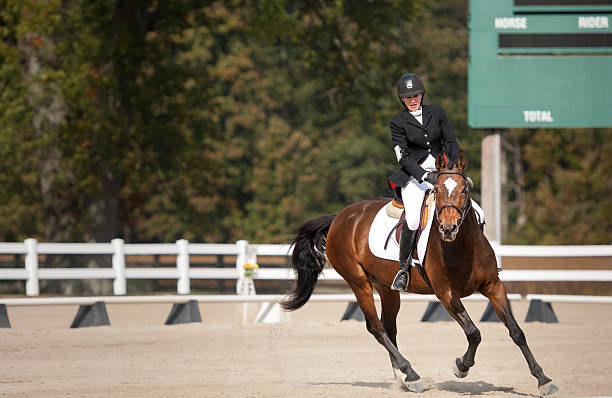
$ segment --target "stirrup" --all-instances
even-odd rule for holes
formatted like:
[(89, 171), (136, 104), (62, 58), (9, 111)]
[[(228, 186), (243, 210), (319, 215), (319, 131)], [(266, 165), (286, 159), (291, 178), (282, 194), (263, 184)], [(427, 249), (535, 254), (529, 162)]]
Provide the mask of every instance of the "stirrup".
[[(405, 291), (409, 285), (410, 279), (410, 274), (409, 272), (411, 264), (411, 258), (409, 257), (404, 267), (403, 268), (400, 262), (400, 268), (396, 274), (393, 281), (391, 285), (391, 290), (401, 291)], [(404, 276), (405, 278), (405, 283), (399, 280)]]
[[(409, 283), (409, 273), (406, 271), (399, 271), (396, 275), (391, 286), (391, 290), (400, 291), (405, 291)], [(399, 279), (403, 277), (405, 277), (406, 280), (405, 283)]]

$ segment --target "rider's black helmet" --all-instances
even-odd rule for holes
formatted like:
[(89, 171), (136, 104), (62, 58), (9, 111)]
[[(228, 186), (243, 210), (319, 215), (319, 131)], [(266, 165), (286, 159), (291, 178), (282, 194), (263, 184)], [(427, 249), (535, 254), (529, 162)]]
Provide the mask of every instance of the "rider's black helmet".
[(397, 84), (397, 93), (400, 100), (403, 105), (402, 97), (410, 97), (419, 94), (425, 95), (425, 88), (424, 84), (420, 78), (416, 75), (412, 73), (408, 73), (401, 76)]

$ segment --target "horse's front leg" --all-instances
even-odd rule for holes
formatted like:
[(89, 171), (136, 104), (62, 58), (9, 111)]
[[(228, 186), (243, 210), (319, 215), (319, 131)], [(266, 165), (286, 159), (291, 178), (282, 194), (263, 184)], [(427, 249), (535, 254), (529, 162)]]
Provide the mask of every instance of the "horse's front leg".
[[(398, 368), (405, 376), (403, 384), (408, 391), (419, 392), (424, 391), (424, 386), (420, 379), (420, 376), (416, 373), (407, 359), (403, 357), (390, 337), (382, 323), (378, 318), (375, 304), (373, 296), (373, 290), (370, 282), (364, 274), (364, 278), (358, 281), (352, 280), (347, 280), (357, 299), (359, 305), (365, 316), (367, 329), (388, 352), (391, 358), (394, 369)], [(394, 341), (396, 336), (393, 336)]]
[(519, 326), (514, 317), (507, 296), (505, 288), (502, 282), (498, 280), (487, 287), (482, 293), (488, 298), (497, 314), (509, 331), (511, 337), (514, 342), (521, 350), (528, 364), (531, 374), (537, 378), (540, 394), (544, 396), (552, 394), (558, 391), (558, 387), (544, 374), (542, 369), (535, 359), (527, 343), (524, 333)]
[(468, 342), (468, 348), (465, 354), (460, 358), (456, 358), (455, 362), (453, 365), (453, 372), (457, 378), (463, 378), (467, 376), (470, 368), (475, 364), (475, 356), (477, 348), (481, 341), (481, 335), (479, 330), (475, 325), (468, 314), (459, 298), (454, 297), (450, 294), (440, 298), (441, 301), (452, 317), (457, 321), (464, 331)]

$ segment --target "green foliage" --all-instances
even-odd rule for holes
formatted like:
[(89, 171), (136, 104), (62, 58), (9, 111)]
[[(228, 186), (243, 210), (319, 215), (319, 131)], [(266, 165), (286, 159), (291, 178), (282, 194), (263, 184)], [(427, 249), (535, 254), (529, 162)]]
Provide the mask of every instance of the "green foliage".
[(27, 86), (21, 79), (20, 55), (17, 46), (19, 38), (15, 26), (22, 8), (19, 4), (2, 0), (0, 6), (0, 187), (0, 239), (11, 241), (19, 240), (29, 236), (37, 237), (42, 229), (42, 221), (40, 217), (40, 194), (37, 189), (37, 165), (32, 138), (28, 128), (31, 120), (27, 110)]
[(511, 243), (524, 244), (535, 242), (542, 244), (610, 244), (612, 205), (612, 180), (608, 175), (612, 162), (609, 156), (612, 149), (610, 132), (602, 129), (570, 130), (540, 130), (524, 132), (520, 135), (524, 166), (525, 212), (526, 222), (521, 225), (516, 224), (507, 240)]
[[(15, 87), (12, 92), (3, 91), (3, 107), (13, 112), (20, 110), (23, 121), (17, 126), (16, 118), (2, 118), (9, 123), (2, 131), (3, 139), (15, 143), (14, 154), (30, 150), (30, 155), (38, 155), (41, 165), (57, 160), (48, 175), (41, 175), (39, 184), (48, 187), (43, 198), (47, 212), (72, 213), (71, 223), (62, 225), (66, 239), (86, 239), (90, 230), (114, 225), (111, 237), (118, 233), (117, 219), (103, 220), (92, 208), (108, 208), (121, 197), (145, 196), (150, 193), (149, 186), (172, 177), (191, 167), (175, 159), (191, 144), (186, 126), (190, 122), (197, 123), (198, 117), (191, 114), (193, 110), (183, 106), (184, 98), (189, 93), (184, 88), (186, 79), (193, 79), (198, 73), (172, 55), (183, 50), (182, 31), (188, 28), (187, 16), (198, 11), (187, 1), (141, 5), (142, 9), (133, 9), (120, 2), (97, 1), (86, 4), (79, 2), (7, 2), (7, 9), (15, 11), (7, 19), (10, 37), (4, 36), (3, 58), (12, 62), (3, 64), (13, 76), (7, 76)], [(134, 202), (123, 208), (124, 222), (130, 225)], [(20, 69), (18, 64), (26, 62), (27, 68)], [(19, 107), (9, 101), (19, 101)]]
[[(388, 120), (403, 109), (395, 95), (395, 83), (401, 74), (412, 71), (424, 76), (427, 88), (426, 103), (440, 104), (447, 112), (470, 164), (469, 173), (479, 187), (481, 132), (467, 127), (467, 2), (463, 0), (349, 2), (345, 1), (234, 0), (228, 1), (182, 0), (163, 2), (0, 0), (0, 201), (0, 240), (20, 240), (30, 236), (50, 240), (109, 240), (116, 235), (130, 241), (170, 242), (183, 237), (195, 242), (228, 242), (243, 239), (264, 243), (288, 242), (297, 225), (315, 216), (337, 212), (353, 201), (390, 194), (385, 179), (397, 165), (391, 148)], [(553, 242), (556, 236), (565, 243), (609, 243), (609, 222), (592, 227), (582, 218), (610, 219), (610, 180), (605, 174), (610, 146), (606, 131), (582, 131), (579, 142), (569, 131), (553, 132), (531, 131), (516, 136), (517, 147), (522, 150), (524, 175), (521, 191), (527, 208), (512, 207), (509, 241), (524, 243)]]

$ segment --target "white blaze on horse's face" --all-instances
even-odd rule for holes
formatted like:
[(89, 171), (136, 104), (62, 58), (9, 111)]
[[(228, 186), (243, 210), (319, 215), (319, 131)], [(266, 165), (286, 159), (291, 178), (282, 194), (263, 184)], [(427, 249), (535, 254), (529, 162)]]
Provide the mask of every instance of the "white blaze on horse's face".
[[(460, 189), (460, 183), (452, 176), (447, 176), (443, 181), (442, 179), (439, 187), (441, 191), (446, 190), (439, 199), (441, 202), (437, 204), (437, 214), (438, 222), (440, 223), (439, 228), (441, 234), (442, 240), (447, 242), (454, 241), (457, 235), (462, 216), (460, 200), (460, 195), (453, 197), (452, 195), (455, 189)], [(458, 174), (450, 172), (446, 174)]]
[(448, 196), (450, 197), (453, 191), (458, 184), (452, 178), (448, 177), (444, 182), (444, 184), (448, 192)]

